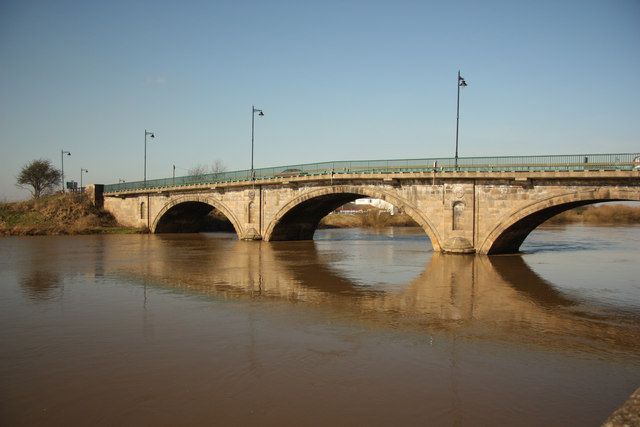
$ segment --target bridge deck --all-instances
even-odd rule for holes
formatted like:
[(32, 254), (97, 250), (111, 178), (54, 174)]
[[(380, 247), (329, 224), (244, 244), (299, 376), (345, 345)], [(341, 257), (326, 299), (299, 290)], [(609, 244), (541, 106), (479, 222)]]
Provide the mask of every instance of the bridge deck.
[(640, 170), (581, 170), (577, 171), (531, 172), (463, 172), (380, 173), (324, 174), (295, 176), (291, 177), (277, 177), (252, 180), (244, 180), (220, 182), (197, 182), (141, 188), (115, 189), (105, 190), (103, 194), (113, 196), (163, 192), (167, 191), (178, 192), (200, 191), (206, 189), (211, 189), (244, 187), (254, 185), (288, 185), (292, 183), (306, 184), (314, 182), (338, 184), (342, 182), (358, 180), (365, 181), (387, 181), (391, 183), (415, 179), (423, 180), (427, 179), (439, 182), (443, 180), (478, 179), (505, 180), (524, 182), (533, 180), (554, 179), (613, 179), (640, 178)]

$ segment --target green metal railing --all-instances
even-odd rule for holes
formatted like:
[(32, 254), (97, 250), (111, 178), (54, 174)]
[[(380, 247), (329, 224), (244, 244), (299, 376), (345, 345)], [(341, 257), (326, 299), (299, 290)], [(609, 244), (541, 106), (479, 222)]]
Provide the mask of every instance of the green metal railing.
[[(640, 168), (640, 153), (619, 153), (611, 154), (543, 155), (539, 156), (474, 157), (458, 158), (457, 167), (454, 158), (403, 159), (397, 160), (340, 161), (304, 164), (254, 169), (254, 180), (277, 179), (293, 177), (321, 175), (399, 173), (426, 172), (444, 173), (457, 172), (516, 172), (610, 170), (631, 170)], [(105, 185), (104, 192), (111, 193), (131, 190), (165, 188), (169, 187), (251, 181), (251, 170), (236, 171), (150, 180)]]

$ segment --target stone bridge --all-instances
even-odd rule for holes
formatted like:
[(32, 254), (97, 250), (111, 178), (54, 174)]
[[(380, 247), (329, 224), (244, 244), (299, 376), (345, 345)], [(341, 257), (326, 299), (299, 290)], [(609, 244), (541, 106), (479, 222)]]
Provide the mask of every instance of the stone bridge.
[(93, 187), (94, 196), (123, 226), (146, 227), (154, 234), (179, 230), (190, 231), (187, 227), (175, 227), (176, 223), (186, 224), (216, 209), (229, 219), (240, 239), (273, 241), (280, 240), (310, 240), (322, 218), (343, 204), (365, 197), (385, 200), (408, 214), (427, 234), (435, 251), (462, 253), (500, 254), (516, 252), (529, 233), (544, 221), (566, 210), (585, 205), (609, 201), (640, 201), (640, 172), (637, 168), (626, 170), (504, 171), (451, 171), (439, 174), (434, 167), (433, 172), (336, 173), (304, 174), (288, 177), (280, 176), (215, 183), (179, 185), (155, 188), (122, 189), (106, 187), (103, 194), (99, 185)]

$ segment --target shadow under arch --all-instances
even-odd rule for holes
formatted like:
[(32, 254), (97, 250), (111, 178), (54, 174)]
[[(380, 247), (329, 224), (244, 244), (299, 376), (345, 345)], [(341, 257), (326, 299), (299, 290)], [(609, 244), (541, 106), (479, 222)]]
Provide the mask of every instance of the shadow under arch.
[(524, 260), (521, 255), (511, 255), (509, 256), (488, 257), (484, 258), (488, 262), (499, 277), (513, 289), (542, 307), (554, 308), (560, 306), (573, 306), (579, 303), (560, 291), (552, 284), (535, 272)]
[(299, 284), (303, 288), (324, 294), (345, 297), (371, 297), (383, 295), (384, 291), (374, 289), (362, 286), (355, 281), (332, 268), (321, 255), (316, 246), (316, 242), (306, 241), (298, 241), (294, 242), (274, 242), (264, 243), (261, 250), (271, 253), (271, 257), (276, 265), (287, 271), (294, 282)]
[(238, 236), (242, 236), (242, 228), (239, 221), (235, 216), (225, 205), (211, 197), (192, 195), (171, 200), (158, 212), (151, 225), (151, 232), (154, 233), (196, 232), (199, 225), (198, 220), (205, 217), (213, 210), (215, 209), (221, 213), (229, 220)]
[(479, 253), (490, 255), (516, 253), (528, 235), (537, 227), (554, 216), (563, 212), (578, 207), (598, 203), (616, 201), (640, 201), (640, 190), (636, 191), (620, 189), (602, 189), (577, 192), (549, 198), (545, 200), (528, 205), (505, 218), (491, 231), (480, 247)]
[(427, 218), (423, 216), (421, 212), (408, 201), (387, 191), (372, 187), (343, 185), (331, 186), (333, 187), (313, 190), (306, 192), (291, 200), (278, 211), (267, 227), (263, 237), (264, 241), (293, 240), (312, 240), (315, 232), (321, 219), (339, 207), (360, 198), (367, 197), (375, 198), (384, 200), (403, 210), (424, 230), (431, 242), (434, 251), (440, 251), (440, 239), (435, 228)]
[(553, 318), (553, 312), (546, 309), (569, 307), (578, 305), (580, 301), (573, 299), (537, 274), (520, 256), (490, 257), (479, 255), (464, 256), (437, 252), (428, 260), (422, 273), (408, 284), (406, 288), (398, 293), (385, 295), (384, 303), (396, 310), (412, 310), (440, 320), (445, 320), (454, 318), (458, 320), (475, 318), (474, 311), (492, 313), (484, 318), (493, 321), (496, 312), (500, 312), (503, 317), (517, 316), (525, 310), (539, 320)]

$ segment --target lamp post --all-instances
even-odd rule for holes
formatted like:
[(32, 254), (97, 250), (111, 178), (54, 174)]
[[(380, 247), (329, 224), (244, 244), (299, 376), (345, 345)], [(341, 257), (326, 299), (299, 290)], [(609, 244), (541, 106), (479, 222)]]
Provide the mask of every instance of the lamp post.
[(155, 136), (154, 132), (148, 131), (145, 128), (144, 141), (144, 188), (146, 188), (146, 163), (147, 143), (147, 138), (148, 136), (153, 139)]
[(64, 181), (64, 155), (70, 156), (71, 154), (69, 151), (61, 150), (61, 178), (62, 182), (61, 184), (63, 193), (65, 192)]
[(260, 109), (256, 109), (252, 104), (252, 117), (251, 144), (251, 180), (255, 180), (254, 163), (254, 125), (255, 113), (258, 112), (260, 117), (264, 116), (264, 112)]
[(459, 116), (460, 94), (460, 88), (468, 86), (465, 80), (460, 74), (460, 71), (458, 71), (457, 80), (457, 107), (456, 128), (455, 151), (455, 167), (457, 170), (458, 164), (458, 144), (459, 122)]
[(80, 190), (81, 194), (83, 191), (83, 172), (86, 173), (88, 173), (88, 170), (83, 168), (81, 168), (80, 175)]
[(83, 173), (88, 173), (88, 170), (83, 168), (81, 168), (80, 175), (80, 192), (83, 192)]
[[(154, 132), (149, 131), (145, 129), (144, 140), (144, 184), (143, 188), (147, 189), (146, 188), (146, 162), (147, 142), (147, 138), (148, 136), (152, 139), (156, 138)], [(150, 197), (147, 192), (146, 211), (147, 225), (147, 229), (150, 229), (150, 205), (149, 207)]]

